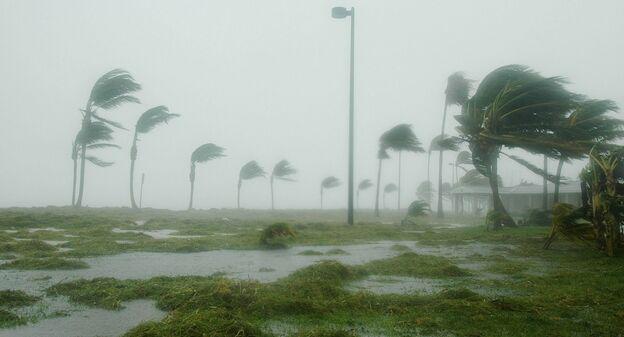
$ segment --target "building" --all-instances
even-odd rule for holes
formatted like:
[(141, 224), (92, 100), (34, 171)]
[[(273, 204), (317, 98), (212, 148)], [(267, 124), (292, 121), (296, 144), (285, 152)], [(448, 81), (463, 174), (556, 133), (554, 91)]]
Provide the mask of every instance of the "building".
[[(499, 187), (499, 192), (502, 201), (505, 207), (510, 213), (517, 214), (523, 214), (529, 210), (542, 208), (543, 188), (542, 184), (523, 183), (518, 185), (509, 187)], [(462, 185), (454, 188), (450, 192), (454, 210), (457, 213), (465, 213), (482, 214), (491, 208), (492, 203), (491, 198), (492, 193), (489, 185)], [(580, 181), (568, 181), (561, 184), (559, 196), (560, 202), (572, 204), (579, 207), (582, 203)], [(548, 183), (548, 207), (551, 208), (553, 203), (554, 189), (554, 184)]]

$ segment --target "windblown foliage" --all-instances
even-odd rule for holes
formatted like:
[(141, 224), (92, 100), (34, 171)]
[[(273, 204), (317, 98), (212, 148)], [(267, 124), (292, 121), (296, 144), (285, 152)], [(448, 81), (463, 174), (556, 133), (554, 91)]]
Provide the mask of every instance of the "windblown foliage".
[(358, 191), (365, 190), (366, 190), (373, 186), (373, 184), (370, 179), (363, 179), (358, 185)]
[(191, 163), (193, 164), (198, 163), (202, 163), (207, 161), (225, 156), (224, 153), (224, 148), (223, 148), (211, 143), (207, 143), (202, 145), (195, 150), (194, 151), (191, 156)]
[(329, 176), (322, 180), (321, 185), (322, 188), (324, 189), (328, 189), (338, 187), (340, 184), (340, 180), (337, 178), (333, 176)]
[(289, 161), (285, 160), (280, 160), (274, 167), (271, 176), (275, 178), (276, 179), (288, 181), (293, 181), (293, 179), (289, 177), (297, 173), (297, 170), (291, 165)]
[(167, 123), (172, 119), (180, 115), (171, 113), (167, 107), (162, 105), (150, 109), (146, 111), (141, 115), (136, 124), (135, 129), (137, 133), (146, 133), (150, 131), (158, 125), (163, 123)]
[(254, 160), (253, 160), (243, 165), (239, 173), (239, 179), (242, 180), (248, 180), (260, 177), (265, 177), (266, 173), (260, 165)]

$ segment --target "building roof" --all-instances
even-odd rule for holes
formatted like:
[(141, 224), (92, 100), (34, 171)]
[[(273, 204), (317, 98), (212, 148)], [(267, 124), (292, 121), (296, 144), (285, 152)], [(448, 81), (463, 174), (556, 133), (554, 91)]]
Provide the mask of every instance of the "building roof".
[[(534, 184), (523, 184), (507, 187), (500, 187), (498, 192), (502, 195), (508, 195), (513, 194), (517, 195), (542, 194), (543, 185), (539, 184)], [(451, 189), (451, 194), (491, 194), (491, 188), (487, 185), (461, 185)], [(581, 194), (580, 181), (567, 181), (560, 185), (560, 194), (566, 194), (570, 193), (577, 194)], [(548, 194), (554, 194), (554, 184), (548, 182)]]

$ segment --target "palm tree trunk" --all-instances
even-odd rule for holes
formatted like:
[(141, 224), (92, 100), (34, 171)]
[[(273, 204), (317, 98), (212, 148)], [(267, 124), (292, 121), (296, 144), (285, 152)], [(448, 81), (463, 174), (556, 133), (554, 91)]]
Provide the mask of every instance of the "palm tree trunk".
[(381, 173), (382, 163), (382, 159), (379, 159), (378, 169), (377, 180), (376, 190), (375, 209), (375, 216), (378, 217), (380, 216), (379, 207), (379, 203), (380, 183)]
[(74, 145), (73, 153), (72, 157), (73, 163), (73, 173), (72, 194), (72, 206), (75, 206), (76, 198), (76, 193), (77, 173), (77, 152), (76, 145)]
[(431, 155), (431, 151), (430, 149), (428, 153), (427, 166), (427, 180), (429, 188), (428, 195), (428, 199), (427, 201), (431, 207), (432, 197), (432, 193), (431, 188), (432, 190), (432, 184), (430, 178), (430, 163)]
[(323, 187), (321, 187), (320, 192), (320, 207), (322, 211), (323, 208)]
[(564, 164), (564, 158), (560, 158), (557, 169), (556, 174), (556, 179), (554, 189), (553, 204), (558, 203), (559, 201), (559, 196), (560, 184), (561, 174), (562, 168)]
[(137, 156), (137, 145), (136, 147), (137, 139), (137, 134), (135, 130), (134, 140), (133, 138), (133, 144), (131, 148), (131, 152), (130, 156), (131, 161), (130, 172), (130, 194), (131, 206), (133, 209), (137, 209), (138, 207), (135, 200), (134, 191), (134, 175), (135, 163)]
[(271, 175), (270, 182), (271, 201), (271, 209), (274, 210), (274, 185), (273, 187), (274, 181), (274, 177), (275, 176)]
[(515, 227), (516, 225), (512, 218), (510, 217), (501, 200), (498, 187), (498, 181), (497, 166), (498, 154), (496, 151), (496, 155), (492, 155), (491, 160), (491, 170), (489, 178), (489, 181), (492, 192), (492, 197), (493, 207), (495, 211), (499, 212), (501, 218), (501, 222), (493, 224), (495, 229), (499, 228), (503, 225), (511, 227)]
[[(81, 143), (80, 170), (80, 176), (79, 191), (77, 200), (74, 207), (81, 207), (83, 199), (84, 193), (84, 183), (86, 160), (86, 155), (87, 145), (86, 140)], [(83, 117), (82, 128), (83, 130), (87, 130), (90, 126), (91, 122), (91, 115), (92, 113), (90, 107), (85, 110), (85, 116)]]
[[(544, 211), (548, 209), (548, 188), (547, 183), (548, 181), (546, 175), (544, 175), (543, 178), (543, 187), (542, 204), (542, 208)], [(543, 167), (544, 173), (548, 175), (548, 164), (547, 157), (545, 154), (543, 157)]]
[(188, 210), (192, 210), (193, 208), (194, 187), (195, 175), (195, 164), (193, 163), (192, 162), (191, 167), (189, 177), (191, 187), (190, 192), (190, 199), (189, 203)]
[(397, 210), (400, 210), (401, 204), (400, 200), (401, 198), (401, 157), (402, 151), (399, 151), (399, 155), (398, 175), (398, 191), (397, 206)]
[(239, 178), (238, 186), (237, 197), (237, 208), (240, 209), (240, 193), (242, 184), (242, 180)]
[[(443, 213), (442, 194), (442, 188), (443, 156), (443, 150), (440, 146), (439, 156), (438, 179), (438, 194), (437, 217), (441, 219), (444, 215)], [(445, 100), (444, 109), (442, 122), (441, 135), (441, 140), (445, 139), (444, 138), (445, 130), (445, 124), (447, 112), (448, 103), (446, 99)]]
[(139, 208), (142, 208), (143, 190), (145, 178), (145, 174), (143, 173), (142, 175), (140, 189), (140, 193)]

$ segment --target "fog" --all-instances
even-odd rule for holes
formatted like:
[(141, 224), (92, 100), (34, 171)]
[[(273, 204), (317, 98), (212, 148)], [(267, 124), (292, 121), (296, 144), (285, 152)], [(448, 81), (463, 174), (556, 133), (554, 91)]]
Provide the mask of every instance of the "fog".
[[(482, 1), (329, 1), (325, 0), (205, 1), (58, 1), (0, 0), (0, 207), (70, 205), (72, 176), (71, 145), (82, 120), (80, 113), (97, 78), (114, 67), (128, 70), (142, 85), (141, 104), (129, 104), (100, 114), (131, 129), (142, 112), (160, 104), (182, 116), (141, 137), (135, 177), (146, 174), (143, 206), (183, 210), (189, 203), (189, 161), (192, 150), (204, 143), (214, 143), (226, 148), (227, 157), (197, 165), (195, 208), (235, 207), (238, 172), (243, 163), (256, 159), (268, 172), (280, 159), (288, 159), (299, 171), (294, 182), (276, 182), (276, 206), (280, 208), (319, 208), (319, 182), (331, 174), (344, 181), (341, 186), (325, 193), (325, 206), (332, 208), (346, 207), (349, 43), (349, 21), (332, 19), (329, 10), (335, 5), (356, 6), (355, 180), (376, 178), (378, 138), (382, 132), (399, 123), (410, 123), (425, 148), (440, 131), (447, 75), (461, 70), (476, 83), (497, 66), (514, 63), (525, 64), (545, 75), (567, 76), (572, 90), (596, 98), (612, 99), (624, 107), (622, 56), (624, 49), (624, 1)], [(101, 158), (116, 162), (109, 168), (86, 165), (85, 205), (93, 206), (129, 206), (129, 176), (131, 132), (116, 130), (114, 142), (123, 149), (100, 150)], [(414, 199), (417, 184), (427, 179), (426, 154), (403, 154), (403, 207)], [(267, 178), (244, 182), (240, 206), (247, 208), (270, 208), (269, 184)], [(525, 180), (539, 183), (542, 179), (517, 164), (502, 161), (498, 169), (506, 186)], [(397, 182), (397, 156), (384, 162), (382, 184)], [(374, 193), (372, 189), (361, 195), (361, 207), (373, 207)], [(564, 175), (575, 179), (583, 163), (564, 166)], [(446, 131), (454, 135), (456, 108), (451, 107)], [(432, 180), (437, 181), (437, 154), (432, 155)], [(451, 168), (445, 164), (444, 181), (451, 181)], [(517, 152), (539, 165), (542, 159)], [(449, 163), (455, 155), (448, 152), (444, 155)]]

